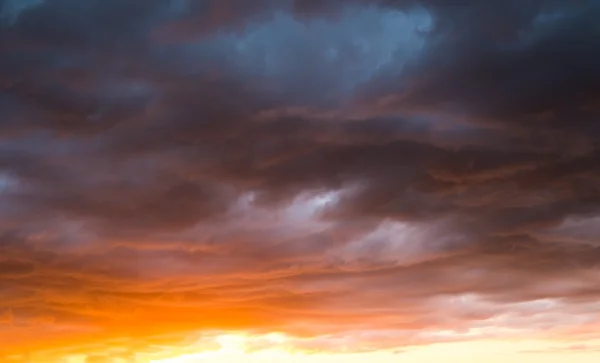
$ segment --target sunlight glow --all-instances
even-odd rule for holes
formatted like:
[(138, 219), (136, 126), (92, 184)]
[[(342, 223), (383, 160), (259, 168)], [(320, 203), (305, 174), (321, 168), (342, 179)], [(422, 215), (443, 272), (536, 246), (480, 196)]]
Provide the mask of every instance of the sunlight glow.
[[(273, 339), (286, 339), (284, 335), (274, 334), (256, 337), (234, 334), (226, 334), (213, 338), (221, 344), (221, 348), (215, 351), (182, 355), (166, 359), (151, 360), (147, 363), (221, 363), (238, 362), (263, 363), (277, 362), (296, 363), (325, 363), (344, 362), (355, 363), (368, 361), (374, 363), (388, 363), (397, 362), (401, 358), (404, 363), (421, 363), (441, 360), (449, 362), (474, 363), (484, 360), (490, 363), (497, 363), (504, 362), (509, 359), (517, 363), (523, 362), (532, 363), (554, 363), (563, 362), (572, 346), (560, 347), (556, 343), (532, 340), (506, 341), (476, 341), (445, 343), (411, 347), (403, 349), (348, 353), (315, 352), (309, 353), (291, 349), (283, 344), (276, 344), (272, 347), (250, 352), (246, 346), (259, 339), (264, 339), (269, 336)], [(580, 352), (577, 362), (586, 363), (594, 362), (598, 357), (597, 353), (589, 352)]]

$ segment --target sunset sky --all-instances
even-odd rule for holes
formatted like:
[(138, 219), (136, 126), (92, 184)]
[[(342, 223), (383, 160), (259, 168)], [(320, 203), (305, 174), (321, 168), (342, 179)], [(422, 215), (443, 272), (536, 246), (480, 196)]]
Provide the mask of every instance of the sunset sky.
[(0, 0), (0, 363), (397, 363), (453, 362), (466, 363), (600, 363), (600, 0)]

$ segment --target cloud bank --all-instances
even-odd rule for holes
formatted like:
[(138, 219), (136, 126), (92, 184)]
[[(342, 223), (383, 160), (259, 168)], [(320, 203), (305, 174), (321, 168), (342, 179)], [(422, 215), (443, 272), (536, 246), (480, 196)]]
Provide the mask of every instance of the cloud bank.
[[(501, 334), (538, 334), (585, 339), (597, 328), (600, 273), (600, 148), (600, 93), (598, 3), (590, 0), (478, 1), (451, 2), (439, 0), (272, 1), (76, 0), (2, 1), (0, 8), (0, 341), (9, 342), (0, 351), (6, 354), (93, 341), (212, 330), (281, 331), (300, 337), (349, 334), (370, 349)], [(347, 332), (392, 332), (384, 340)]]

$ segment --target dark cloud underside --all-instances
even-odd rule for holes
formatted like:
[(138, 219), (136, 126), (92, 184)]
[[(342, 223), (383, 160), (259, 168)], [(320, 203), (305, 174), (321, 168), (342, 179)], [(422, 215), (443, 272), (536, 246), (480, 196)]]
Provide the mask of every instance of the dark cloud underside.
[[(570, 316), (598, 319), (590, 305), (600, 297), (600, 234), (600, 123), (600, 3), (591, 0), (479, 1), (408, 0), (298, 1), (55, 0), (37, 1), (2, 0), (0, 6), (0, 334), (27, 348), (29, 329), (36, 329), (36, 343), (46, 341), (56, 326), (73, 328), (74, 333), (100, 331), (108, 337), (144, 332), (144, 321), (154, 323), (156, 332), (226, 328), (284, 330), (310, 334), (309, 324), (331, 330), (381, 327), (411, 332), (472, 324), (503, 313), (503, 306), (541, 300), (559, 301)], [(447, 300), (457, 296), (477, 296), (478, 301), (457, 306)], [(505, 324), (544, 330), (544, 322), (510, 323)]]

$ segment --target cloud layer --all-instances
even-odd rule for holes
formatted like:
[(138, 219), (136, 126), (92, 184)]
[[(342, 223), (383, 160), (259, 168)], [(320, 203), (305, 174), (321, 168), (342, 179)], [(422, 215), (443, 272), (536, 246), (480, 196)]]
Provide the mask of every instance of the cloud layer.
[(440, 0), (271, 1), (65, 0), (30, 1), (2, 0), (0, 8), (0, 341), (10, 343), (0, 353), (29, 352), (45, 347), (73, 345), (74, 339), (95, 341), (205, 330), (281, 331), (301, 337), (364, 331), (393, 331), (393, 341), (374, 339), (385, 346), (500, 334), (546, 334), (585, 338), (597, 323), (600, 274), (600, 136), (599, 5), (594, 0), (466, 1), (457, 4)]

